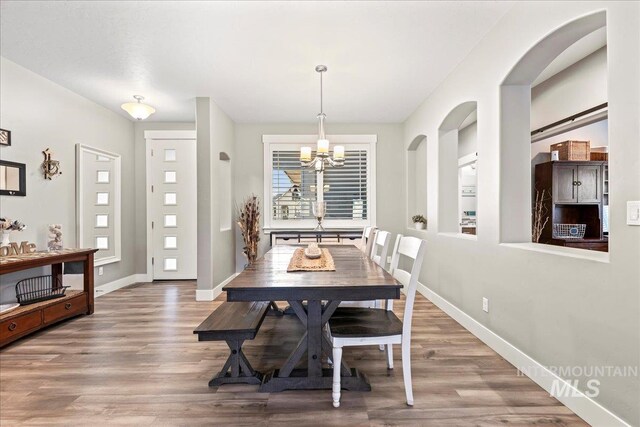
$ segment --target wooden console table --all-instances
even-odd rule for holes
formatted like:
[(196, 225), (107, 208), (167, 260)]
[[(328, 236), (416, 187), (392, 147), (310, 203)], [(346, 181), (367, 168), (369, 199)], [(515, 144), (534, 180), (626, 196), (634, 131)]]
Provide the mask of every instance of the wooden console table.
[(51, 275), (61, 283), (63, 274), (63, 262), (83, 262), (84, 285), (83, 290), (68, 290), (64, 297), (54, 299), (20, 307), (4, 314), (0, 315), (0, 348), (15, 340), (65, 319), (84, 314), (91, 315), (94, 311), (94, 254), (98, 249), (65, 249), (60, 251), (48, 252), (38, 252), (0, 258), (0, 275), (50, 265), (51, 269)]
[(311, 242), (337, 244), (353, 244), (361, 238), (362, 234), (362, 229), (351, 229), (347, 230), (275, 230), (270, 232), (270, 246), (281, 244), (287, 245), (302, 244), (307, 244)]

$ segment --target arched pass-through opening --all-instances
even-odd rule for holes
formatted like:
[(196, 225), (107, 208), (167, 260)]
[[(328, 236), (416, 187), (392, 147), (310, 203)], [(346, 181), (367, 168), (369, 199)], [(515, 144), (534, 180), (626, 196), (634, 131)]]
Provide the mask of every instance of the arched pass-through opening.
[(407, 194), (407, 227), (414, 227), (413, 222), (411, 218), (415, 215), (423, 215), (426, 219), (427, 215), (427, 139), (425, 135), (417, 135), (407, 148), (406, 157), (407, 183), (406, 182)]
[[(476, 218), (476, 190), (475, 177), (477, 154), (477, 135), (476, 131), (477, 109), (477, 102), (469, 101), (458, 105), (445, 117), (439, 128), (438, 155), (438, 231), (448, 233), (462, 233), (475, 234)], [(467, 169), (473, 173), (473, 179), (469, 180)]]
[(532, 219), (531, 180), (531, 135), (530, 131), (531, 103), (531, 85), (553, 60), (570, 46), (587, 35), (606, 25), (606, 13), (602, 11), (576, 19), (555, 30), (537, 43), (522, 57), (505, 78), (500, 88), (500, 241), (504, 243), (517, 242), (531, 242)]

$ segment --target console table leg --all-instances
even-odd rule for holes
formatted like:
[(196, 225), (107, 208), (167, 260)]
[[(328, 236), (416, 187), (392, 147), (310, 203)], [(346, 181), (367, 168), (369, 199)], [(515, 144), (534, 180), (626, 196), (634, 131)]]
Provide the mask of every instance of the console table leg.
[(87, 256), (84, 262), (83, 280), (84, 282), (84, 291), (87, 292), (88, 304), (87, 314), (94, 314), (94, 254), (90, 252)]
[(51, 267), (51, 272), (53, 287), (55, 289), (59, 289), (63, 284), (63, 265), (62, 263), (58, 263), (56, 264), (52, 264)]

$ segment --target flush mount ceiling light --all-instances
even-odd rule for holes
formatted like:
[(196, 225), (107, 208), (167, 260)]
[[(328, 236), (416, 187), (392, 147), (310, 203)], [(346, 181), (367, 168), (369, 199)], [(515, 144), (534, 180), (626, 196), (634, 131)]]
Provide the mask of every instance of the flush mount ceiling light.
[(122, 104), (121, 107), (124, 110), (130, 115), (137, 120), (143, 120), (147, 118), (156, 111), (154, 108), (148, 105), (141, 102), (145, 98), (139, 95), (135, 95), (132, 97), (138, 101), (136, 102), (131, 102)]
[(323, 111), (323, 92), (322, 77), (323, 73), (327, 71), (326, 65), (318, 65), (314, 70), (320, 74), (320, 112), (317, 116), (318, 120), (318, 138), (317, 143), (316, 156), (312, 158), (312, 147), (302, 147), (300, 153), (300, 160), (303, 167), (312, 168), (319, 172), (324, 171), (326, 164), (336, 167), (342, 167), (344, 164), (344, 157), (345, 155), (344, 146), (334, 146), (333, 160), (330, 156), (329, 149), (329, 141), (326, 137), (324, 127), (324, 121), (326, 117)]

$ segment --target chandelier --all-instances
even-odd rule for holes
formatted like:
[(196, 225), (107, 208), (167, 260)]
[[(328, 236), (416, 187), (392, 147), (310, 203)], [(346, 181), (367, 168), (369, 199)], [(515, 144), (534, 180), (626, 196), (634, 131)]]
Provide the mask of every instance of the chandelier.
[(344, 164), (345, 153), (344, 146), (334, 146), (333, 159), (330, 155), (329, 150), (329, 141), (326, 137), (324, 127), (324, 121), (326, 117), (323, 111), (323, 95), (322, 74), (327, 71), (326, 65), (318, 65), (315, 69), (320, 75), (320, 113), (317, 115), (319, 127), (316, 154), (315, 158), (312, 158), (312, 147), (301, 147), (300, 154), (300, 160), (303, 167), (312, 168), (319, 172), (324, 171), (327, 164), (333, 167), (342, 167)]

